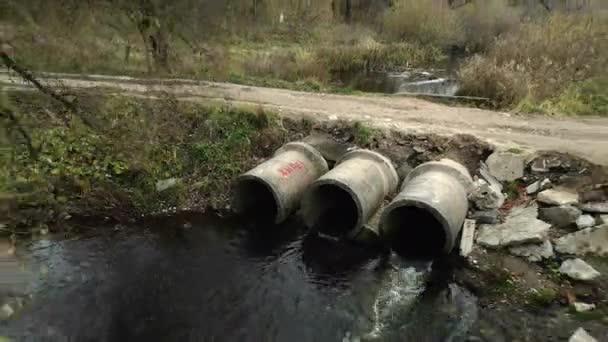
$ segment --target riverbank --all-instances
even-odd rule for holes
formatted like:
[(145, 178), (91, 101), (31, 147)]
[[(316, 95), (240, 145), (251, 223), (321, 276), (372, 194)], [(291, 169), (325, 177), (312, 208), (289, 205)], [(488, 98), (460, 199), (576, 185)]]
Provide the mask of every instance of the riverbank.
[[(209, 8), (202, 13), (177, 6), (173, 10), (157, 8), (153, 19), (138, 11), (137, 7), (106, 7), (95, 4), (73, 5), (73, 15), (64, 15), (65, 8), (52, 6), (43, 14), (26, 4), (6, 6), (6, 21), (0, 24), (0, 47), (19, 63), (33, 70), (89, 74), (94, 73), (140, 77), (174, 77), (314, 92), (350, 93), (369, 90), (365, 80), (380, 81), (384, 74), (419, 69), (432, 72), (438, 69), (456, 79), (460, 89), (457, 94), (483, 99), (466, 105), (518, 112), (565, 116), (578, 115), (604, 115), (608, 112), (606, 86), (606, 49), (603, 39), (608, 29), (607, 10), (599, 3), (588, 3), (582, 8), (544, 8), (539, 4), (517, 4), (500, 0), (487, 1), (483, 3), (468, 2), (450, 7), (439, 2), (400, 0), (388, 5), (373, 6), (361, 4), (352, 10), (360, 14), (344, 21), (329, 0), (288, 9), (275, 3), (267, 4), (254, 14), (245, 3)], [(163, 52), (152, 49), (149, 41), (153, 35), (137, 29), (147, 26), (150, 19), (159, 26), (147, 29), (159, 32)]]

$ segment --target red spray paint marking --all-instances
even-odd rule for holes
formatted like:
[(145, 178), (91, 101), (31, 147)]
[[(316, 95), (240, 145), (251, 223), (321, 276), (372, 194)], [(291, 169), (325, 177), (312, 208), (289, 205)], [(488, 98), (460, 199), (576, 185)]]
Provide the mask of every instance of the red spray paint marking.
[(290, 175), (295, 171), (297, 170), (301, 170), (305, 169), (305, 166), (303, 162), (299, 161), (294, 161), (296, 162), (291, 162), (284, 166), (278, 169), (279, 173), (283, 176), (286, 177)]

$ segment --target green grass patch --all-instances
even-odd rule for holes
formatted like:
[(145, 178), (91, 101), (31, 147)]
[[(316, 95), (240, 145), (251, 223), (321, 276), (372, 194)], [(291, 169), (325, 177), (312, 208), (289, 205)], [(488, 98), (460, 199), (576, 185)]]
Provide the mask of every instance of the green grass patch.
[(529, 290), (526, 294), (526, 298), (527, 302), (533, 305), (543, 307), (548, 306), (552, 304), (556, 301), (558, 296), (558, 292), (551, 288), (542, 288), (538, 289), (533, 289)]

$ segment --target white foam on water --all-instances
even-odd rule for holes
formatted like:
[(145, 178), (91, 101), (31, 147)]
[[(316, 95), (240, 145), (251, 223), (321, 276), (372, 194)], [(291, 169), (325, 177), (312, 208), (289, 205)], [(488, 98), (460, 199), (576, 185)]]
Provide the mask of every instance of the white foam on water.
[(393, 256), (391, 263), (392, 268), (387, 271), (387, 279), (380, 288), (373, 306), (373, 327), (371, 331), (364, 335), (364, 339), (378, 339), (383, 335), (383, 331), (388, 327), (393, 320), (401, 316), (401, 313), (410, 309), (421, 294), (425, 290), (427, 278), (430, 274), (432, 262), (424, 267), (414, 267), (410, 265), (403, 266), (401, 261)]

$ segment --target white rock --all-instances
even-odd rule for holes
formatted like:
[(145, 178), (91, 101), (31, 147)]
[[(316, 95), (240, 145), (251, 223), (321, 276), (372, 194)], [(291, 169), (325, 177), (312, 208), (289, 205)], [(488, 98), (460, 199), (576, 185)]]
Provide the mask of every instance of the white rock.
[(502, 193), (500, 188), (493, 186), (483, 179), (479, 179), (475, 181), (475, 186), (473, 190), (469, 196), (469, 200), (474, 204), (477, 209), (484, 210), (488, 210), (497, 209), (501, 207), (504, 203), (505, 197)]
[(595, 225), (595, 218), (590, 215), (582, 215), (576, 220), (576, 224), (579, 229), (582, 229), (592, 227)]
[(587, 333), (583, 328), (580, 328), (576, 330), (574, 334), (570, 337), (569, 342), (597, 342), (597, 340)]
[(608, 225), (605, 224), (594, 228), (587, 228), (571, 234), (566, 235), (556, 240), (555, 241), (555, 250), (560, 253), (578, 255), (594, 254), (600, 256), (608, 256)]
[(598, 218), (597, 223), (600, 224), (608, 224), (608, 215), (600, 215)]
[(484, 225), (480, 227), (477, 237), (477, 243), (485, 247), (494, 248), (513, 246), (531, 243), (541, 243), (546, 239), (550, 225), (536, 218), (537, 214), (537, 206), (531, 206), (529, 207), (522, 207), (514, 208), (507, 217), (504, 223), (497, 225)]
[(542, 191), (542, 192), (538, 194), (537, 199), (538, 202), (543, 203), (549, 205), (561, 206), (577, 204), (578, 200), (578, 195), (570, 192), (557, 190), (553, 189)]
[(608, 212), (608, 202), (591, 202), (583, 204), (579, 206), (581, 210), (592, 213), (607, 214)]
[(4, 304), (1, 308), (0, 306), (0, 320), (2, 320), (10, 318), (14, 313), (14, 311), (12, 307), (8, 304)]
[(548, 189), (552, 187), (552, 185), (551, 181), (547, 178), (545, 178), (545, 179), (537, 181), (531, 184), (526, 187), (526, 194), (531, 195), (539, 192), (539, 191)]
[(563, 262), (559, 269), (559, 272), (566, 275), (575, 280), (586, 281), (590, 281), (598, 278), (601, 274), (591, 266), (581, 259), (570, 259)]
[(509, 250), (511, 254), (527, 258), (530, 262), (538, 262), (544, 259), (548, 259), (554, 257), (554, 252), (552, 244), (550, 241), (547, 240), (540, 244), (530, 244), (512, 247)]
[(476, 224), (477, 223), (473, 220), (466, 219), (464, 223), (461, 240), (460, 247), (460, 255), (464, 257), (468, 256), (471, 252), (473, 248), (474, 239)]
[(511, 181), (519, 179), (523, 177), (526, 160), (526, 155), (524, 154), (505, 151), (497, 151), (490, 155), (486, 161), (491, 175), (493, 175), (498, 181)]
[(170, 179), (160, 180), (156, 182), (156, 189), (159, 193), (160, 192), (164, 191), (177, 185), (178, 181), (178, 179), (174, 178), (168, 178)]
[(589, 304), (581, 302), (575, 302), (573, 305), (576, 312), (587, 312), (595, 309), (597, 305), (593, 304)]

